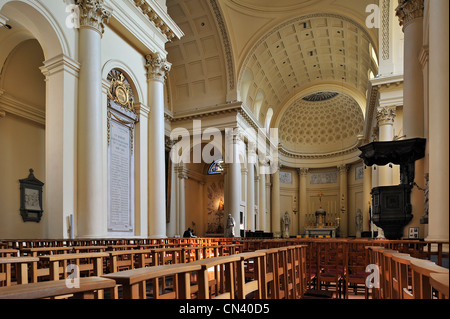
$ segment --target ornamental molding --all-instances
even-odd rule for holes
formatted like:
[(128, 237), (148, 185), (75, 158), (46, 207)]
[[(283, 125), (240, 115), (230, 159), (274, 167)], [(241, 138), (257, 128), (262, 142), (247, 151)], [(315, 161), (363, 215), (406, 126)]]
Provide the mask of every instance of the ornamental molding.
[(159, 81), (163, 83), (167, 80), (168, 74), (172, 68), (172, 64), (165, 59), (161, 57), (159, 53), (152, 54), (148, 54), (146, 57), (146, 61), (147, 75), (148, 80), (154, 80)]
[(76, 0), (75, 3), (79, 8), (80, 14), (79, 13), (80, 23), (80, 27), (91, 28), (97, 31), (101, 34), (103, 34), (105, 25), (109, 22), (112, 14), (110, 9), (106, 7), (103, 0)]
[(173, 22), (174, 21), (169, 21), (170, 17), (163, 11), (156, 2), (147, 0), (134, 0), (135, 6), (140, 9), (145, 16), (155, 25), (155, 27), (159, 29), (163, 35), (165, 35), (168, 41), (171, 42), (177, 37), (179, 38), (183, 35), (181, 30), (177, 29)]
[(403, 31), (413, 20), (424, 17), (424, 0), (399, 0), (399, 4), (395, 11), (396, 11), (396, 15), (399, 19), (400, 23), (400, 26), (403, 26)]

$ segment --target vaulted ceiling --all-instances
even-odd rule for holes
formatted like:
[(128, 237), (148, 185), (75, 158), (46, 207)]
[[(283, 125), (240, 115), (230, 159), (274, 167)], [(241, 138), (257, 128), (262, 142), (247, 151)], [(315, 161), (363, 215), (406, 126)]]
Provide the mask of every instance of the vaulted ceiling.
[(365, 23), (368, 14), (365, 7), (378, 2), (377, 0), (173, 0), (167, 0), (168, 12), (184, 32), (185, 37), (167, 45), (168, 59), (174, 64), (169, 79), (170, 107), (175, 114), (180, 111), (193, 110), (234, 100), (243, 101), (263, 126), (267, 109), (272, 108), (274, 112), (272, 125), (280, 120), (294, 102), (312, 92), (331, 91), (350, 97), (363, 109), (370, 72), (377, 74), (376, 54), (378, 45), (378, 30), (366, 28)]

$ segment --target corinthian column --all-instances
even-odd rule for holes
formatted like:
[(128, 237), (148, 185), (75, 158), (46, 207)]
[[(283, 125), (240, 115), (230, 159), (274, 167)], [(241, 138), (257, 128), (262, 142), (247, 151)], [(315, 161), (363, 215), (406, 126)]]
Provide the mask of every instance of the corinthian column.
[(166, 216), (165, 193), (166, 184), (165, 179), (165, 166), (164, 109), (164, 85), (167, 75), (171, 68), (171, 64), (157, 54), (150, 54), (146, 56), (147, 79), (148, 85), (148, 104), (151, 108), (151, 113), (149, 119), (148, 139), (149, 147), (149, 164), (148, 168), (149, 184), (149, 236), (152, 238), (166, 238)]
[[(423, 30), (424, 0), (399, 0), (399, 5), (396, 10), (401, 26), (403, 26), (404, 38), (404, 91), (403, 122), (403, 130), (407, 139), (416, 138), (422, 138), (425, 136), (424, 127), (424, 97), (423, 74), (422, 66), (420, 58), (423, 48)], [(413, 188), (411, 194), (412, 213), (414, 218), (411, 224), (420, 224), (416, 217), (424, 216), (424, 192), (416, 188)], [(425, 185), (425, 160), (422, 159), (415, 162), (415, 182), (423, 188)], [(431, 72), (431, 76), (435, 76)]]
[(101, 40), (104, 29), (104, 24), (108, 22), (111, 14), (104, 6), (103, 0), (77, 0), (76, 3), (80, 9), (79, 52), (79, 61), (81, 66), (79, 75), (78, 134), (78, 237), (102, 237), (106, 235), (106, 201), (103, 184), (104, 161), (102, 155), (103, 143), (102, 138), (103, 134), (102, 125), (103, 121), (102, 102), (101, 49)]
[(401, 26), (403, 26), (404, 38), (404, 85), (403, 130), (407, 139), (420, 137), (424, 137), (424, 119), (423, 94), (424, 96), (422, 66), (419, 58), (423, 47), (423, 24), (424, 0), (399, 0), (399, 5), (396, 10)]
[(430, 51), (429, 62), (430, 86), (429, 93), (430, 116), (429, 123), (429, 216), (429, 227), (427, 240), (440, 240), (449, 242), (449, 167), (448, 163), (449, 153), (449, 92), (448, 88), (449, 78), (449, 0), (429, 0), (429, 32), (430, 38), (429, 43)]
[(302, 223), (302, 215), (304, 219), (305, 218), (307, 213), (307, 178), (309, 170), (308, 168), (301, 168), (298, 170), (299, 174), (299, 204), (298, 202), (299, 210), (299, 234), (303, 234), (304, 232), (305, 226), (305, 222)]
[(340, 183), (340, 219), (341, 217), (340, 224), (340, 237), (344, 238), (348, 236), (348, 213), (349, 215), (348, 208), (348, 178), (347, 174), (349, 169), (347, 165), (343, 165), (338, 167), (339, 173), (340, 179), (339, 177)]

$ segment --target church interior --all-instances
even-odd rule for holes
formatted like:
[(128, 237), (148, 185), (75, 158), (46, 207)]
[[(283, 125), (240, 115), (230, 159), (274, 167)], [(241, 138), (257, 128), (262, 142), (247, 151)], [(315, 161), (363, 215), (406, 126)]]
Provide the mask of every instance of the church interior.
[(449, 1), (443, 0), (0, 0), (0, 299), (221, 299), (449, 299)]

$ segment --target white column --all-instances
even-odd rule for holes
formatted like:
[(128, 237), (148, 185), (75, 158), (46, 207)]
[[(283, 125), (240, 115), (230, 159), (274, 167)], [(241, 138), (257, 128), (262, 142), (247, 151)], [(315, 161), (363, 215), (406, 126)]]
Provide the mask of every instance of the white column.
[[(77, 94), (73, 88), (77, 86), (80, 67), (79, 63), (66, 56), (61, 55), (45, 61), (41, 70), (46, 79), (46, 127), (45, 131), (46, 159), (46, 170), (44, 194), (46, 207), (45, 212), (48, 216), (48, 229), (47, 233), (49, 238), (68, 238), (68, 231), (67, 216), (72, 215), (77, 219), (76, 212), (76, 166), (77, 147), (75, 138), (77, 130), (76, 126)], [(74, 220), (74, 229), (76, 224)]]
[(148, 126), (149, 108), (141, 103), (134, 106), (139, 116), (139, 121), (136, 126), (135, 134), (136, 138), (136, 148), (135, 155), (137, 159), (135, 169), (137, 186), (136, 187), (137, 192), (136, 195), (136, 227), (137, 231), (136, 235), (141, 236), (147, 236), (148, 234), (148, 178)]
[(431, 0), (429, 3), (429, 16), (430, 25), (429, 33), (430, 37), (429, 42), (429, 48), (430, 98), (429, 103), (430, 107), (429, 132), (429, 225), (427, 240), (438, 240), (449, 241), (449, 167), (448, 163), (449, 153), (449, 93), (448, 89), (449, 77), (449, 60), (448, 56), (449, 48), (449, 0)]
[(258, 203), (259, 209), (259, 229), (257, 230), (264, 231), (266, 230), (265, 224), (266, 226), (266, 176), (264, 175), (260, 175), (259, 178), (259, 205)]
[(363, 231), (369, 231), (370, 227), (369, 220), (370, 220), (370, 216), (369, 209), (372, 205), (371, 201), (372, 181), (372, 171), (371, 167), (365, 167), (364, 171), (363, 190)]
[(106, 233), (106, 203), (105, 190), (103, 186), (105, 162), (103, 156), (103, 117), (102, 104), (101, 41), (104, 25), (111, 15), (103, 6), (103, 1), (99, 0), (95, 1), (81, 0), (76, 1), (80, 8), (79, 55), (79, 61), (81, 65), (79, 76), (78, 131), (78, 177), (77, 182), (78, 188), (77, 192), (78, 198), (78, 237), (104, 237)]
[(272, 217), (271, 209), (272, 205), (271, 200), (271, 181), (270, 176), (271, 175), (267, 174), (262, 176), (266, 177), (265, 178), (265, 184), (266, 204), (266, 210), (265, 221), (266, 219), (265, 227), (265, 231), (270, 232), (271, 232), (271, 215)]
[(299, 213), (298, 211), (299, 217), (299, 234), (301, 234), (305, 233), (305, 222), (302, 223), (302, 216), (304, 221), (307, 213), (307, 178), (309, 170), (308, 168), (302, 168), (300, 169), (299, 170)]
[(165, 130), (164, 121), (164, 85), (167, 75), (171, 68), (171, 64), (159, 56), (159, 54), (148, 54), (146, 58), (148, 89), (148, 103), (151, 108), (151, 112), (149, 120), (149, 134), (148, 139), (149, 145), (148, 149), (149, 153), (149, 162), (148, 166), (149, 182), (149, 238), (166, 238), (166, 208), (165, 189), (166, 185), (165, 178), (165, 138), (164, 134)]
[(348, 213), (349, 215), (348, 208), (348, 179), (347, 175), (348, 171), (348, 165), (343, 165), (338, 167), (340, 179), (340, 196), (339, 200), (340, 204), (340, 213), (339, 211), (340, 217), (340, 236), (344, 238), (348, 236)]
[[(396, 10), (404, 33), (404, 82), (403, 131), (407, 139), (418, 138), (422, 138), (425, 136), (424, 127), (424, 92), (422, 63), (420, 58), (423, 51), (423, 32), (424, 0), (399, 0), (399, 5)], [(411, 192), (411, 197), (412, 213), (414, 218), (410, 224), (415, 226), (419, 224), (419, 220), (424, 214), (424, 192), (414, 187)], [(420, 159), (415, 162), (415, 182), (423, 188), (425, 185), (425, 159)], [(436, 75), (430, 73), (432, 77)]]
[[(240, 238), (240, 210), (241, 188), (241, 166), (237, 158), (234, 162), (229, 165), (229, 183), (230, 181), (229, 194), (230, 208), (229, 212), (235, 220), (235, 236)], [(233, 145), (234, 149), (237, 155), (238, 146), (236, 141)]]
[(255, 231), (255, 226), (256, 228), (255, 221), (255, 187), (254, 164), (249, 162), (248, 164), (247, 183), (247, 229), (253, 232)]
[[(379, 142), (388, 141), (393, 141), (394, 135), (393, 128), (394, 122), (396, 115), (396, 106), (386, 106), (382, 107), (377, 107), (377, 118), (379, 129)], [(388, 165), (384, 166), (378, 166), (379, 182), (379, 186), (393, 186), (393, 169)]]
[(278, 169), (272, 176), (272, 231), (275, 238), (281, 238), (281, 226), (280, 205), (280, 180), (279, 173), (280, 169)]
[(186, 227), (186, 207), (185, 202), (186, 204), (185, 195), (185, 182), (188, 178), (187, 171), (183, 164), (181, 164), (177, 167), (178, 185), (178, 202), (177, 200), (178, 208), (178, 213), (179, 223), (178, 221), (179, 228), (178, 232), (181, 236), (187, 228)]
[(399, 0), (399, 5), (396, 10), (401, 24), (403, 26), (404, 38), (404, 100), (403, 115), (404, 119), (403, 128), (404, 133), (408, 139), (424, 136), (424, 122), (423, 99), (423, 76), (421, 63), (419, 58), (421, 54), (423, 45), (423, 22), (424, 0)]

